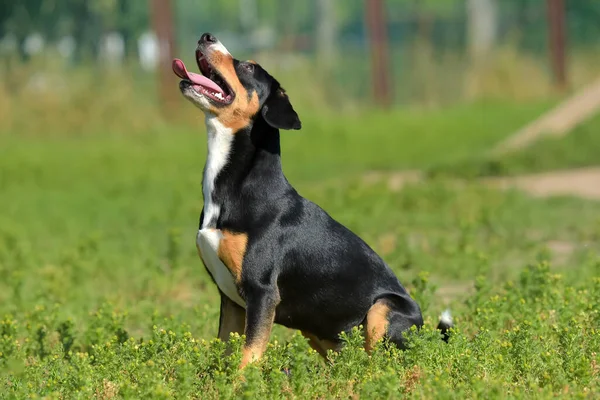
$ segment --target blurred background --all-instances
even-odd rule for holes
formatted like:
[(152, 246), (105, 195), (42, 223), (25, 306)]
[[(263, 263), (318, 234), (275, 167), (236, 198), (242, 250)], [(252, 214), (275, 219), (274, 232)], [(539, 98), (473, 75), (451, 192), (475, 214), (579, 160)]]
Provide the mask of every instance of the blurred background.
[[(302, 130), (281, 132), (283, 170), (294, 187), (364, 239), (386, 261), (421, 306), (427, 325), (434, 327), (443, 308), (450, 307), (466, 340), (460, 338), (454, 360), (423, 370), (407, 355), (405, 372), (369, 372), (363, 378), (384, 390), (398, 390), (407, 382), (445, 382), (440, 389), (457, 382), (473, 391), (478, 387), (493, 393), (597, 393), (598, 315), (600, 251), (600, 0), (0, 0), (0, 393), (12, 393), (12, 398), (93, 398), (172, 396), (186, 399), (198, 380), (221, 382), (224, 375), (199, 374), (193, 365), (188, 338), (214, 339), (219, 319), (219, 294), (198, 258), (195, 241), (203, 201), (201, 184), (206, 156), (204, 115), (181, 96), (170, 61), (177, 56), (195, 71), (194, 50), (201, 33), (212, 32), (239, 59), (254, 59), (282, 83), (302, 121)], [(347, 370), (335, 368), (318, 383), (331, 398), (330, 376), (340, 376), (347, 391)], [(203, 357), (223, 365), (221, 355), (196, 341)], [(265, 382), (278, 382), (279, 365), (265, 369)], [(277, 326), (272, 336), (285, 344), (292, 332)], [(136, 337), (156, 346), (138, 350)], [(495, 342), (494, 359), (481, 349)], [(276, 361), (292, 353), (277, 351)], [(416, 388), (415, 396), (434, 392)]]
[[(194, 242), (202, 205), (202, 171), (207, 156), (203, 114), (182, 97), (170, 61), (178, 56), (193, 70), (197, 38), (207, 30), (217, 36), (236, 58), (256, 60), (282, 83), (301, 119), (302, 130), (281, 132), (282, 160), (285, 174), (297, 190), (356, 232), (379, 253), (423, 303), (423, 311), (433, 319), (447, 302), (457, 306), (484, 282), (498, 283), (517, 278), (523, 266), (548, 260), (573, 280), (588, 283), (599, 274), (600, 233), (600, 0), (0, 0), (0, 315), (27, 313), (57, 304), (57, 316), (74, 318), (78, 327), (98, 323), (89, 313), (106, 301), (129, 313), (127, 328), (133, 336), (151, 332), (157, 315), (172, 315), (192, 326), (191, 331), (204, 338), (213, 337), (218, 319), (218, 293), (200, 264)], [(426, 279), (440, 288), (434, 296)]]
[[(159, 107), (166, 107), (180, 100), (170, 68), (170, 58), (177, 56), (191, 63), (197, 38), (206, 30), (216, 34), (238, 58), (254, 58), (275, 74), (291, 93), (296, 107), (303, 111), (354, 111), (368, 107), (443, 107), (484, 100), (540, 101), (583, 86), (596, 78), (600, 55), (600, 3), (595, 0), (390, 0), (230, 0), (208, 1), (179, 0), (147, 1), (117, 0), (4, 0), (0, 6), (0, 129), (16, 131), (53, 130), (77, 132), (90, 123), (101, 123), (108, 112), (112, 117), (108, 127), (121, 130), (146, 129), (157, 123)], [(186, 117), (177, 115), (178, 123)]]

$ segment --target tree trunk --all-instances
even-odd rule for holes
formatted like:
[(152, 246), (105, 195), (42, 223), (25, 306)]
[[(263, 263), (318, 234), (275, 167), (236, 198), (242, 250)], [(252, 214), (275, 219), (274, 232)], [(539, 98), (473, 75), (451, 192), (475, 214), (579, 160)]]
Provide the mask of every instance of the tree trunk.
[(175, 105), (177, 89), (176, 79), (172, 71), (171, 62), (172, 62), (175, 44), (173, 21), (173, 15), (170, 0), (150, 0), (152, 26), (158, 40), (159, 48), (159, 62), (158, 69), (159, 97), (163, 112), (166, 117), (171, 115)]
[(336, 55), (336, 35), (337, 27), (335, 11), (335, 0), (316, 0), (317, 22), (315, 42), (318, 60), (322, 67), (328, 69), (333, 65)]
[(467, 0), (468, 31), (468, 40), (469, 52), (472, 60), (478, 64), (485, 60), (493, 48), (497, 38), (498, 18), (498, 11), (497, 0)]

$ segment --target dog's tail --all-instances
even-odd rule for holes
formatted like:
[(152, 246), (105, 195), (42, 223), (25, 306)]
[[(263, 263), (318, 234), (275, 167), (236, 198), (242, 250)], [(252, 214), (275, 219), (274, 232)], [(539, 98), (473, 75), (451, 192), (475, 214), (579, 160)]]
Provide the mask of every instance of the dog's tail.
[(451, 313), (449, 309), (443, 311), (440, 317), (439, 323), (438, 324), (437, 329), (441, 331), (442, 335), (442, 340), (447, 343), (449, 339), (449, 334), (448, 330), (453, 327), (454, 327), (453, 320)]

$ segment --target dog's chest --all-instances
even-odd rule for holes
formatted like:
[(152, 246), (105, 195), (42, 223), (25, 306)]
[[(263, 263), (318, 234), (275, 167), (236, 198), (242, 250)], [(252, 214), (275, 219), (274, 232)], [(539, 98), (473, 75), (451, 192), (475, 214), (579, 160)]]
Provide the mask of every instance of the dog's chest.
[(239, 305), (245, 308), (246, 304), (240, 295), (233, 276), (231, 272), (221, 260), (218, 255), (219, 246), (223, 237), (221, 230), (210, 228), (205, 228), (198, 231), (196, 242), (198, 251), (203, 261), (221, 291), (230, 299)]

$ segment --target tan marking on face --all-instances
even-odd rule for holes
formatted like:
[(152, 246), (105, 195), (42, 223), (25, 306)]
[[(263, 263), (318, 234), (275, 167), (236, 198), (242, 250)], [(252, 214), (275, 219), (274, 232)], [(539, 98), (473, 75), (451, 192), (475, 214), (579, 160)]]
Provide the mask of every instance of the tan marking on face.
[(242, 350), (242, 358), (239, 369), (243, 369), (247, 364), (258, 361), (261, 358), (267, 347), (275, 317), (275, 307), (271, 310), (269, 310), (269, 314), (262, 325), (260, 326), (256, 335), (251, 342), (246, 342)]
[(249, 93), (239, 80), (234, 67), (232, 56), (215, 51), (207, 55), (208, 60), (213, 67), (225, 80), (235, 95), (233, 102), (229, 105), (221, 106), (220, 107), (212, 106), (209, 111), (216, 116), (219, 121), (226, 127), (231, 129), (234, 133), (249, 125), (252, 119), (259, 110), (260, 105), (258, 95), (255, 91), (249, 97)]
[(237, 284), (241, 283), (242, 266), (248, 240), (248, 236), (243, 233), (234, 233), (226, 230), (222, 230), (222, 238), (219, 244), (217, 255), (221, 261), (222, 261), (232, 274)]
[(340, 344), (327, 340), (321, 339), (309, 332), (305, 331), (301, 331), (302, 335), (308, 339), (308, 342), (311, 347), (320, 354), (323, 358), (327, 360), (327, 354), (328, 350), (339, 351), (340, 347)]
[(257, 65), (257, 62), (253, 60), (248, 60), (247, 62), (252, 64)]
[(390, 310), (390, 307), (384, 302), (380, 300), (373, 305), (369, 310), (366, 317), (365, 336), (365, 349), (367, 352), (371, 352), (377, 342), (383, 338), (386, 333), (389, 322), (387, 317)]

